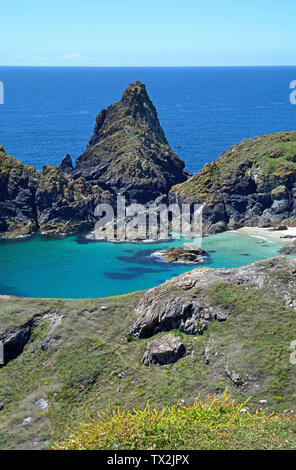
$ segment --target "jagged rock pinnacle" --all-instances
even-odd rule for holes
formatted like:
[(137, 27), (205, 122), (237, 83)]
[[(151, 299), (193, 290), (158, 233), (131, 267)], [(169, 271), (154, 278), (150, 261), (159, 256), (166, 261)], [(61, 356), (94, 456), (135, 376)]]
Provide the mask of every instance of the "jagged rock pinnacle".
[(71, 174), (74, 168), (73, 167), (72, 159), (71, 158), (69, 154), (67, 153), (62, 160), (58, 166), (58, 168), (62, 173), (67, 174)]
[(138, 81), (130, 84), (124, 92), (120, 101), (101, 111), (97, 117), (93, 136), (90, 140), (86, 152), (77, 159), (77, 166), (73, 174), (73, 178), (81, 176), (102, 186), (116, 193), (125, 194), (129, 199), (139, 202), (147, 202), (154, 199), (162, 194), (166, 194), (172, 186), (178, 182), (182, 182), (187, 179), (187, 175), (184, 171), (184, 163), (170, 148), (158, 118), (156, 110), (147, 93), (145, 85)]

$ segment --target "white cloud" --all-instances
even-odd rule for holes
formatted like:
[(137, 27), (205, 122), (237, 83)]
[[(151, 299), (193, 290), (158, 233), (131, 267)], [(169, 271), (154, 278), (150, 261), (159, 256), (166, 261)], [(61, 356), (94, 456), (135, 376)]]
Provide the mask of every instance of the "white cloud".
[(75, 52), (67, 54), (66, 54), (61, 57), (62, 60), (85, 59), (87, 58), (84, 57), (80, 55), (82, 54), (78, 53), (73, 53)]

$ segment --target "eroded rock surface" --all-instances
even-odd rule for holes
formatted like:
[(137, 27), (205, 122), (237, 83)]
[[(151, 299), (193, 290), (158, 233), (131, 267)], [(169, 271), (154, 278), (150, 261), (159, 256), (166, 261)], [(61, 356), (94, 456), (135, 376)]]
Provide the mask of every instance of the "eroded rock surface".
[(204, 229), (207, 233), (215, 233), (244, 226), (276, 226), (283, 222), (287, 226), (296, 220), (296, 132), (282, 132), (245, 140), (235, 145), (221, 155), (216, 161), (206, 164), (199, 173), (184, 183), (173, 187), (170, 192), (170, 201), (180, 203), (204, 203), (203, 215)]
[(173, 185), (185, 181), (188, 177), (188, 172), (184, 172), (184, 162), (171, 150), (159, 121), (156, 110), (148, 95), (144, 84), (138, 81), (130, 84), (123, 94), (121, 100), (100, 112), (97, 118), (93, 136), (88, 145), (88, 149), (77, 159), (77, 166), (74, 172), (74, 177), (83, 177), (87, 180), (97, 183), (114, 192), (126, 195), (129, 201), (135, 201), (143, 203), (153, 200), (162, 194), (167, 194)]
[[(228, 317), (227, 309), (215, 306), (208, 293), (208, 286), (214, 283), (226, 282), (253, 287), (266, 290), (270, 299), (275, 292), (275, 298), (283, 298), (287, 307), (296, 308), (296, 300), (294, 294), (296, 287), (295, 260), (279, 257), (238, 268), (232, 269), (222, 269), (198, 268), (170, 280), (159, 286), (145, 292), (136, 309), (137, 319), (132, 328), (132, 336), (141, 338), (150, 337), (161, 331), (169, 331), (177, 328), (188, 334), (202, 334), (212, 321), (226, 321)], [(281, 266), (290, 273), (285, 275), (285, 289), (283, 289), (282, 280), (271, 276), (268, 269), (277, 269), (281, 272)]]
[(149, 342), (148, 342), (146, 350), (144, 355), (142, 359), (142, 364), (148, 366), (152, 364), (164, 365), (175, 362), (179, 359), (185, 355), (186, 349), (181, 339), (177, 337), (172, 334), (168, 334), (160, 338), (158, 338)]
[(294, 255), (296, 255), (296, 241), (293, 242), (288, 244), (282, 247), (279, 252), (283, 254)]
[(197, 264), (203, 260), (202, 255), (206, 256), (206, 252), (201, 248), (197, 246), (191, 245), (193, 246), (176, 247), (172, 247), (167, 249), (160, 252), (162, 258), (165, 262), (172, 263)]

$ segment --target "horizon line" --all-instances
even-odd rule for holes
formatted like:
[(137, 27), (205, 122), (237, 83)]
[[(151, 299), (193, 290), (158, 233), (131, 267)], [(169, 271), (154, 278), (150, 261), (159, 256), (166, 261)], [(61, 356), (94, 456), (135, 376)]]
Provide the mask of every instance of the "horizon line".
[(283, 64), (279, 65), (275, 64), (266, 64), (262, 65), (258, 64), (240, 65), (182, 65), (23, 65), (4, 65), (0, 64), (0, 68), (3, 67), (20, 67), (27, 68), (31, 67), (34, 68), (164, 68), (162, 69), (169, 68), (226, 68), (224, 67), (233, 68), (268, 67), (296, 67), (296, 64)]

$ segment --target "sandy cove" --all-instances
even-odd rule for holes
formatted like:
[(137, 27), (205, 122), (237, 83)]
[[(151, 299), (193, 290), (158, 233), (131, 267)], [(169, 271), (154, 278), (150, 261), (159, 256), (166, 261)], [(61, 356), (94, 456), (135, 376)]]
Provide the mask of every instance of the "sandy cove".
[(296, 227), (290, 227), (286, 230), (281, 230), (273, 231), (272, 227), (268, 228), (254, 227), (242, 227), (242, 228), (235, 230), (235, 232), (251, 236), (262, 237), (272, 242), (277, 243), (283, 245), (293, 242), (296, 238)]

